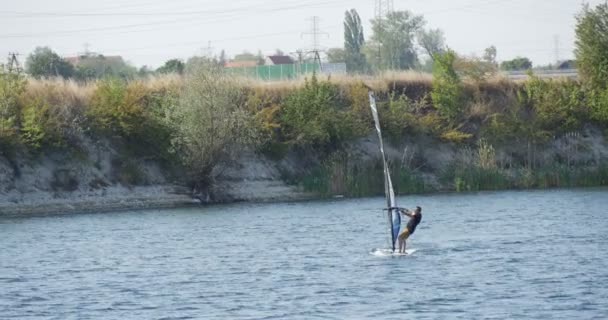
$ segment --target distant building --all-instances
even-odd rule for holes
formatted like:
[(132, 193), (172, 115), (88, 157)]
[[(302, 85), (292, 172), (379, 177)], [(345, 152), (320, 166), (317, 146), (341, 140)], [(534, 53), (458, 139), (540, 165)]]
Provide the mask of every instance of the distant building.
[(255, 67), (259, 64), (258, 63), (257, 61), (230, 61), (225, 63), (225, 67), (228, 68), (240, 68)]
[(283, 55), (273, 55), (271, 56), (267, 56), (265, 60), (265, 65), (284, 65), (293, 64), (294, 60), (289, 56)]

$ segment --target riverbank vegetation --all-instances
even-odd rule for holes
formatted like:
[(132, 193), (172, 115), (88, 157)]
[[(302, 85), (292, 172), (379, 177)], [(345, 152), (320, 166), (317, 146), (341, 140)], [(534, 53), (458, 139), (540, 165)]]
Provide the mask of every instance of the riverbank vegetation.
[[(583, 155), (594, 153), (579, 139), (590, 128), (601, 133), (608, 124), (602, 116), (605, 95), (599, 95), (582, 82), (570, 80), (545, 80), (532, 76), (523, 83), (497, 79), (473, 82), (449, 70), (436, 73), (433, 79), (409, 75), (399, 77), (395, 74), (365, 82), (361, 79), (321, 79), (315, 76), (298, 83), (281, 83), (274, 85), (242, 81), (218, 74), (216, 70), (203, 66), (183, 76), (171, 75), (130, 82), (111, 79), (80, 85), (64, 80), (34, 80), (3, 73), (1, 146), (3, 156), (10, 158), (25, 154), (31, 157), (59, 150), (79, 154), (89, 139), (110, 141), (121, 151), (123, 159), (152, 159), (187, 170), (186, 183), (203, 189), (213, 183), (214, 168), (235, 160), (242, 148), (250, 148), (279, 161), (292, 153), (311, 159), (309, 167), (285, 179), (320, 194), (358, 196), (376, 194), (383, 190), (381, 163), (376, 159), (359, 159), (349, 151), (356, 142), (370, 136), (373, 127), (367, 94), (371, 88), (376, 92), (383, 131), (386, 139), (395, 150), (410, 148), (408, 152), (392, 158), (391, 166), (397, 191), (401, 193), (428, 192), (440, 190), (470, 191), (491, 189), (602, 185), (608, 184), (606, 164)], [(434, 148), (440, 145), (450, 146), (451, 160), (442, 167), (431, 165), (419, 149)], [(438, 68), (449, 68), (449, 64), (436, 63)], [(136, 177), (124, 181), (137, 183)]]
[[(238, 159), (241, 150), (255, 150), (278, 162), (290, 155), (309, 160), (301, 170), (284, 175), (286, 180), (323, 195), (363, 196), (383, 191), (382, 169), (377, 157), (359, 157), (356, 152), (358, 142), (372, 134), (373, 124), (369, 108), (368, 91), (375, 90), (384, 136), (398, 154), (390, 156), (396, 189), (400, 194), (441, 190), (469, 191), (510, 188), (533, 188), (608, 185), (608, 169), (603, 150), (592, 150), (605, 145), (608, 123), (608, 82), (600, 71), (608, 68), (608, 58), (594, 59), (608, 45), (593, 37), (597, 25), (608, 20), (605, 7), (601, 5), (596, 9), (586, 8), (579, 17), (577, 58), (583, 71), (581, 80), (538, 78), (531, 73), (526, 81), (515, 82), (487, 75), (475, 60), (460, 60), (452, 50), (434, 51), (433, 77), (409, 73), (394, 73), (381, 76), (329, 78), (313, 75), (301, 81), (273, 83), (252, 82), (227, 76), (217, 65), (202, 60), (177, 73), (128, 81), (121, 77), (78, 83), (67, 80), (37, 80), (13, 71), (0, 71), (0, 153), (12, 163), (24, 156), (31, 158), (57, 151), (83, 156), (90, 141), (107, 141), (120, 151), (120, 163), (125, 163), (124, 183), (138, 184), (136, 161), (149, 158), (183, 174), (178, 179), (198, 190), (209, 188), (224, 166)], [(445, 159), (438, 165), (426, 151), (444, 147)], [(591, 143), (598, 136), (602, 143)]]

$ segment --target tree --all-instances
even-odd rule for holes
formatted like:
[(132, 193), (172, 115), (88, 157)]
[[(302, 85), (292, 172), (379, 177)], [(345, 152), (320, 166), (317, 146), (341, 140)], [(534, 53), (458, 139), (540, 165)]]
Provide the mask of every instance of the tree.
[(68, 62), (62, 58), (48, 47), (37, 47), (28, 57), (26, 61), (26, 70), (28, 74), (36, 78), (47, 77), (55, 77), (60, 76), (64, 78), (68, 78), (74, 76), (74, 67)]
[(112, 77), (124, 79), (131, 79), (135, 77), (138, 70), (134, 67), (123, 60), (122, 57), (117, 56), (91, 55), (79, 56), (79, 61), (76, 67), (75, 77), (80, 80), (98, 79), (106, 77)]
[(183, 74), (185, 67), (185, 63), (178, 59), (172, 59), (167, 61), (166, 61), (164, 65), (156, 70), (157, 72), (165, 74), (170, 73)]
[(218, 62), (220, 66), (225, 66), (225, 65), (227, 61), (227, 56), (224, 49), (222, 49), (219, 57)]
[(169, 125), (175, 129), (174, 137), (172, 141), (174, 151), (182, 160), (188, 169), (195, 191), (200, 192), (210, 187), (214, 180), (214, 169), (231, 160), (246, 146), (256, 145), (258, 138), (254, 118), (248, 112), (243, 103), (242, 94), (243, 88), (217, 65), (208, 61), (198, 60), (198, 63), (194, 63), (189, 66), (184, 83), (183, 93), (177, 106), (168, 110), (167, 114)]
[(521, 70), (527, 70), (531, 69), (533, 65), (532, 64), (531, 60), (525, 57), (518, 57), (516, 58), (511, 60), (503, 61), (500, 66), (502, 70), (512, 71)]
[(258, 65), (265, 65), (265, 57), (261, 50), (258, 50), (258, 52), (256, 56), (256, 60)]
[(345, 52), (345, 50), (341, 48), (329, 48), (327, 52), (327, 57), (329, 62), (332, 63), (342, 63), (346, 61)]
[(379, 51), (375, 60), (376, 65), (376, 69), (410, 69), (414, 67), (417, 61), (417, 56), (414, 45), (415, 34), (421, 29), (425, 22), (422, 16), (418, 16), (408, 11), (396, 11), (388, 14), (385, 19), (372, 19), (372, 25), (373, 33), (372, 42), (377, 45)]
[(241, 53), (234, 56), (234, 61), (258, 61), (259, 57), (254, 54), (253, 54), (249, 52), (245, 51)]
[(454, 64), (457, 58), (455, 52), (449, 49), (444, 53), (435, 55), (433, 75), (433, 83), (431, 95), (433, 103), (442, 116), (446, 118), (452, 124), (456, 123), (462, 115), (464, 110), (462, 83), (454, 68)]
[(367, 61), (365, 56), (362, 51), (365, 41), (362, 24), (359, 15), (355, 9), (345, 12), (344, 29), (344, 58), (346, 63), (347, 71), (354, 73), (365, 73), (368, 69)]
[(488, 63), (492, 64), (493, 65), (497, 65), (496, 61), (497, 51), (496, 47), (493, 45), (484, 50), (483, 60)]
[(140, 77), (146, 77), (154, 73), (154, 70), (149, 67), (150, 66), (144, 65), (138, 70), (137, 75)]
[(417, 35), (418, 44), (422, 47), (428, 56), (432, 59), (434, 59), (435, 54), (445, 51), (445, 38), (443, 32), (439, 29), (430, 29), (428, 30), (420, 30)]
[(583, 80), (589, 83), (594, 87), (604, 89), (608, 87), (608, 4), (599, 4), (592, 10), (588, 4), (583, 6), (582, 12), (577, 16), (575, 57), (576, 56), (578, 70)]
[(468, 57), (462, 56), (457, 56), (454, 62), (454, 68), (458, 73), (458, 74), (476, 82), (480, 82), (490, 77), (495, 75), (497, 71), (496, 65), (490, 62), (486, 61), (486, 59), (481, 59), (475, 56)]

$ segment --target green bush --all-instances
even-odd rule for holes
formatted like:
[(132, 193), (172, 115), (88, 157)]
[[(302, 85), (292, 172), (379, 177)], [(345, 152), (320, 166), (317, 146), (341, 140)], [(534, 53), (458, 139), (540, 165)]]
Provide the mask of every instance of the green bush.
[(390, 93), (388, 102), (380, 104), (382, 117), (381, 119), (383, 130), (386, 134), (387, 138), (396, 142), (403, 138), (406, 133), (412, 133), (415, 121), (415, 118), (413, 114), (413, 105), (409, 98), (403, 94), (398, 95), (394, 93)]
[(19, 143), (18, 131), (21, 124), (22, 116), (20, 107), (18, 101), (21, 94), (25, 91), (26, 85), (26, 79), (20, 74), (7, 72), (0, 66), (0, 152), (8, 152), (14, 149)]
[(602, 3), (593, 8), (588, 5), (584, 6), (582, 12), (577, 16), (576, 35), (576, 45), (575, 52), (578, 70), (582, 79), (592, 87), (600, 89), (604, 89), (608, 88), (608, 39), (606, 36), (606, 26), (608, 23), (608, 4)]
[(115, 79), (107, 79), (99, 82), (96, 89), (93, 94), (88, 111), (88, 115), (93, 125), (99, 132), (126, 137), (136, 132), (142, 123), (143, 117), (143, 105), (144, 89), (140, 84), (136, 84), (128, 88), (127, 83), (121, 80)]
[(580, 127), (583, 122), (589, 118), (589, 113), (585, 91), (584, 91), (579, 83), (571, 80), (545, 80), (532, 76), (525, 84), (522, 92), (524, 100), (534, 110), (539, 125), (541, 129), (550, 130), (556, 132), (561, 132), (574, 130)]
[(434, 105), (441, 115), (447, 119), (452, 123), (456, 123), (462, 116), (464, 112), (464, 95), (461, 81), (454, 68), (454, 63), (457, 55), (449, 49), (446, 53), (435, 55), (433, 71), (433, 86), (431, 96)]
[(314, 73), (311, 80), (307, 79), (304, 87), (295, 90), (292, 94), (288, 96), (281, 111), (280, 120), (281, 132), (289, 143), (299, 146), (309, 146), (316, 147), (337, 146), (342, 142), (355, 136), (359, 133), (356, 119), (347, 107), (343, 105), (339, 99), (339, 91), (337, 86), (327, 81), (318, 81)]
[(214, 180), (213, 171), (218, 165), (233, 160), (246, 147), (256, 148), (259, 140), (257, 128), (252, 115), (246, 108), (243, 97), (243, 89), (238, 82), (224, 73), (222, 69), (213, 64), (202, 62), (191, 65), (186, 76), (184, 89), (180, 96), (177, 106), (168, 110), (167, 123), (172, 129), (172, 150), (189, 171), (189, 178), (197, 191), (201, 191), (209, 187)]
[(23, 118), (21, 130), (21, 141), (30, 148), (34, 150), (40, 149), (47, 139), (49, 139), (49, 134), (47, 131), (49, 128), (49, 106), (43, 102), (38, 102), (36, 103), (28, 104), (23, 109)]

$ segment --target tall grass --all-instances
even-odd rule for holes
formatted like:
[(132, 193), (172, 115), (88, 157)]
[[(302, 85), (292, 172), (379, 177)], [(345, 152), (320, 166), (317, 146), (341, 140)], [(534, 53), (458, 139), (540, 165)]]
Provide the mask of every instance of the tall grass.
[[(359, 163), (353, 159), (349, 159), (348, 154), (340, 153), (332, 156), (321, 165), (313, 169), (305, 176), (294, 181), (299, 181), (304, 190), (308, 192), (312, 192), (326, 197), (338, 195), (350, 197), (357, 197), (381, 195), (384, 194), (384, 171), (381, 159), (366, 163)], [(420, 172), (395, 165), (391, 165), (390, 169), (394, 189), (397, 194), (412, 194), (430, 192), (435, 190), (424, 181)]]

